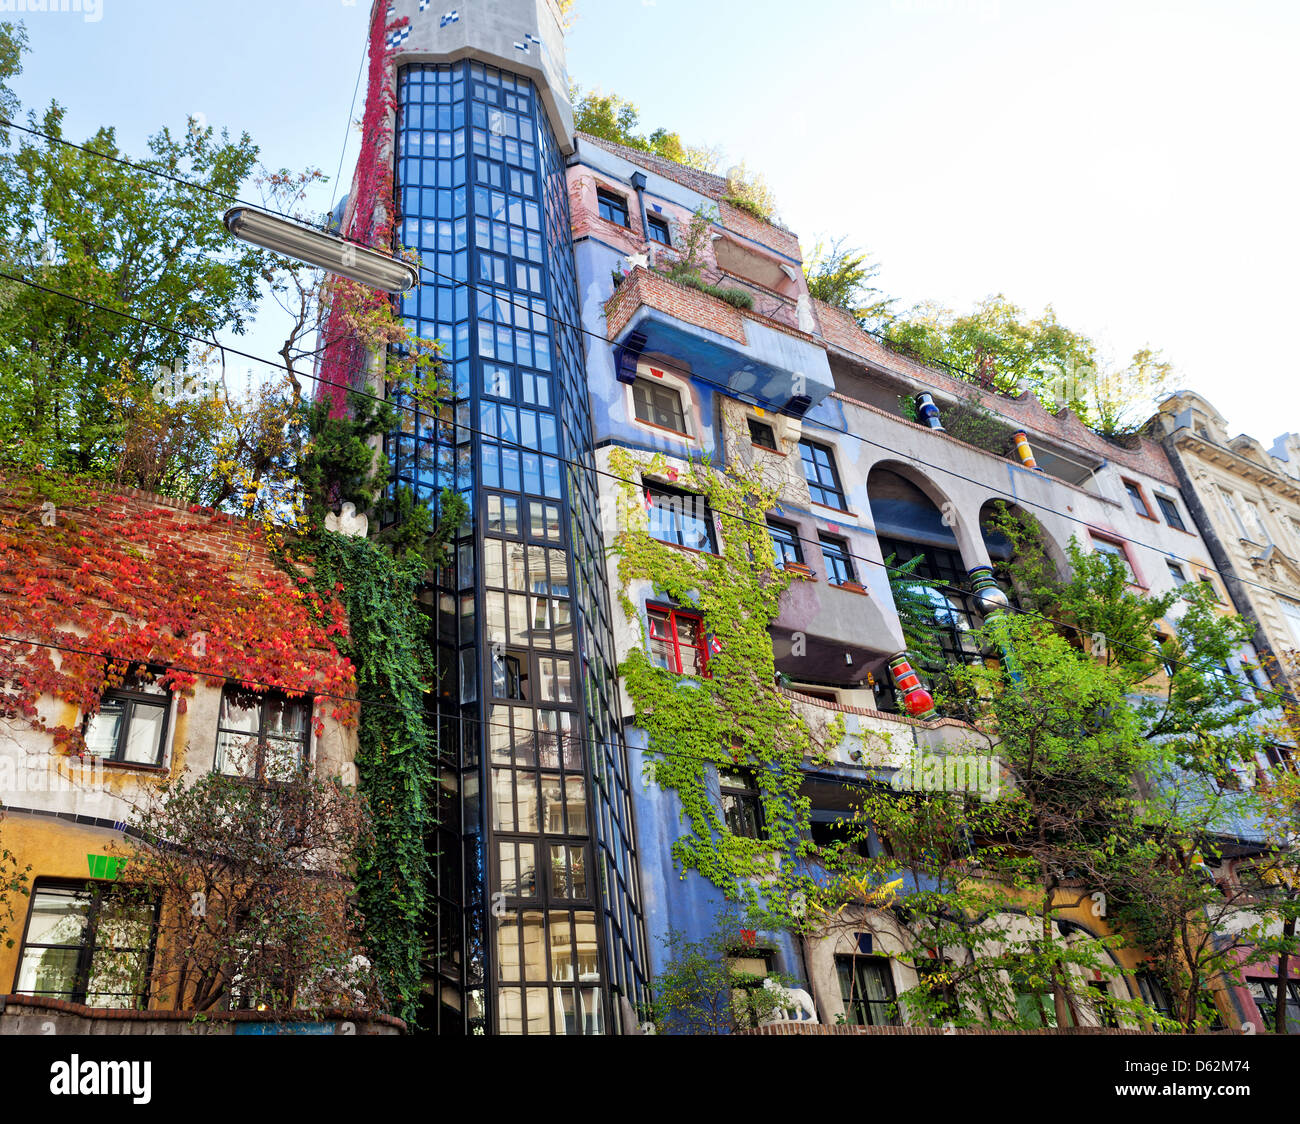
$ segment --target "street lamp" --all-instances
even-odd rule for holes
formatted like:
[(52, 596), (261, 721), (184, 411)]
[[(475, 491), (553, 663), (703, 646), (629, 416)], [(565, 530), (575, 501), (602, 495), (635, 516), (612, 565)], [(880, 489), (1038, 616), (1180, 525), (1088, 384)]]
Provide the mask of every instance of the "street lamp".
[(236, 238), (390, 293), (402, 293), (416, 286), (419, 280), (417, 269), (409, 263), (286, 218), (244, 206), (228, 209), (223, 216), (224, 227)]

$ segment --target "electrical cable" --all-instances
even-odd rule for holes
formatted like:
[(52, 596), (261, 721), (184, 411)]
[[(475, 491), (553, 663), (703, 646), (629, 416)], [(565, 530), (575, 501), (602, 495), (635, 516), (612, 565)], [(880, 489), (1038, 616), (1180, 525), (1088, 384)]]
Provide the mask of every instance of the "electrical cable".
[[(199, 343), (211, 345), (210, 341), (178, 329), (156, 324), (119, 310), (42, 285), (25, 278), (0, 271), (0, 277), (27, 285), (96, 309), (120, 316), (145, 326), (172, 333)], [(640, 489), (645, 484), (558, 454), (539, 454), (553, 458), (560, 463)], [(391, 399), (369, 392), (348, 387), (315, 374), (303, 373), (302, 377), (376, 401), (394, 405)], [(487, 438), (505, 447), (531, 453), (538, 452), (531, 447), (488, 434), (479, 428), (454, 422), (449, 423), (455, 428)], [(1009, 606), (1014, 611), (1075, 632), (1081, 635), (1091, 635), (1079, 626), (1014, 606)], [(284, 371), (290, 370), (286, 365), (231, 347), (212, 345), (239, 356)], [(970, 590), (934, 580), (918, 579), (915, 584), (941, 590), (946, 590), (963, 597), (970, 596)], [(885, 563), (847, 550), (847, 557), (896, 573), (901, 567), (890, 567)], [(767, 527), (767, 522), (732, 514), (730, 518), (749, 525)], [(1211, 669), (1185, 661), (1171, 660), (1171, 662), (1205, 672)], [(1114, 645), (1140, 652), (1144, 650), (1122, 642)], [(411, 411), (413, 407), (398, 403), (395, 408)], [(1285, 693), (1274, 691), (1265, 692), (1284, 699)], [(800, 541), (812, 543), (812, 539), (799, 534)]]

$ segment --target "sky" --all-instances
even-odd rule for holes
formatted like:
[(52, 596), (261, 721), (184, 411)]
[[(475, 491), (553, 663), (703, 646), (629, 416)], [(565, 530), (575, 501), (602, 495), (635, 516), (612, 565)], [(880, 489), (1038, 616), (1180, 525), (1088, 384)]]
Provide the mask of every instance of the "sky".
[[(843, 237), (881, 262), (878, 283), (904, 307), (930, 299), (960, 312), (999, 292), (1035, 315), (1050, 303), (1062, 322), (1097, 339), (1105, 354), (1123, 364), (1138, 347), (1156, 347), (1176, 366), (1178, 383), (1206, 395), (1236, 431), (1265, 441), (1300, 427), (1300, 359), (1282, 345), (1300, 301), (1297, 112), (1300, 107), (1300, 5), (1293, 2), (1166, 0), (580, 0), (568, 42), (568, 71), (581, 86), (616, 92), (637, 104), (645, 131), (662, 125), (764, 175), (776, 194), (781, 219), (809, 249), (821, 238)], [(29, 12), (24, 16), (33, 49), (14, 88), (27, 108), (56, 99), (67, 109), (66, 133), (74, 138), (111, 123), (129, 153), (160, 127), (184, 128), (186, 115), (253, 136), (271, 168), (317, 166), (333, 178), (346, 138), (345, 185), (357, 147), (348, 125), (367, 22), (368, 0), (99, 0), (99, 12)], [(279, 347), (274, 313), (268, 312), (250, 338), (250, 350), (269, 356)], [(316, 200), (323, 211), (338, 192), (332, 184)]]

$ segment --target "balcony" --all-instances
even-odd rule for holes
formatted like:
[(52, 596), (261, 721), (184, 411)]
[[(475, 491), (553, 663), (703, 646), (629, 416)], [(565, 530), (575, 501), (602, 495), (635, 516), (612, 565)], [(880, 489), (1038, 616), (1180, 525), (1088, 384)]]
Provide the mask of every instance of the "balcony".
[(820, 576), (797, 573), (781, 599), (780, 612), (771, 629), (777, 670), (796, 680), (835, 683), (846, 685), (862, 683), (869, 671), (879, 672), (882, 661), (902, 650), (903, 643), (892, 604), (883, 604), (880, 599), (856, 584), (841, 586), (826, 581)]
[(729, 388), (733, 393), (763, 403), (781, 406), (795, 398), (806, 397), (799, 410), (817, 405), (835, 388), (825, 350), (808, 334), (756, 311), (740, 309), (707, 294), (639, 266), (622, 281), (605, 306), (608, 338), (626, 352), (653, 353), (674, 359), (698, 377)]

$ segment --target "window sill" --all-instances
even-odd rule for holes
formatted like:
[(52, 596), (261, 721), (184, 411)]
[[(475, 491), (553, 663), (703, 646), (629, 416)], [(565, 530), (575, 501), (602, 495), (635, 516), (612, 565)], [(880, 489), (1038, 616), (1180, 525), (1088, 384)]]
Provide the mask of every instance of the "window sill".
[(679, 439), (684, 443), (699, 445), (698, 439), (689, 433), (634, 417), (634, 421), (636, 425), (663, 433), (669, 434)]
[(788, 452), (783, 451), (766, 446), (751, 442), (751, 448), (759, 451), (784, 458), (788, 456)]
[(80, 761), (84, 764), (97, 762), (100, 767), (117, 771), (130, 772), (158, 775), (165, 775), (171, 770), (165, 765), (154, 765), (115, 760), (99, 757), (88, 753), (84, 754), (71, 753), (69, 757)]
[(859, 583), (858, 582), (827, 583), (838, 589), (839, 589), (862, 596), (870, 596), (869, 591)]
[(722, 557), (716, 551), (690, 547), (667, 540), (661, 540), (656, 538), (655, 541), (678, 550), (693, 554), (718, 558)]
[(822, 508), (823, 510), (836, 512), (837, 514), (849, 516), (856, 520), (859, 518), (858, 514), (849, 509), (835, 507), (831, 505), (827, 505), (810, 499), (810, 504), (814, 507)]

